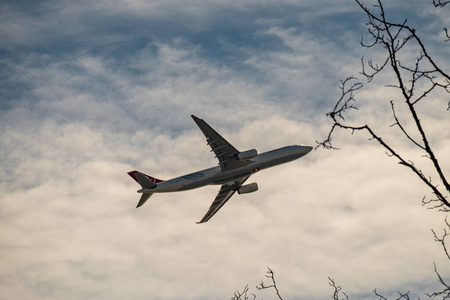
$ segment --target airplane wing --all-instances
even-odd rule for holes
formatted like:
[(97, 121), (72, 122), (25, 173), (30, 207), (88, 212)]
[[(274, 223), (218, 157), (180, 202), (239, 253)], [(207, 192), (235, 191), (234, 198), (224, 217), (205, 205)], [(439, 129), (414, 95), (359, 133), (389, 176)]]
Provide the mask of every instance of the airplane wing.
[(217, 213), (217, 212), (234, 194), (238, 188), (242, 186), (242, 185), (250, 176), (247, 177), (233, 183), (229, 183), (225, 184), (222, 185), (220, 190), (215, 199), (212, 203), (210, 207), (204, 217), (198, 222), (196, 223), (198, 224), (206, 222)]
[(222, 170), (228, 170), (242, 167), (250, 163), (247, 161), (239, 161), (236, 156), (240, 152), (228, 142), (202, 119), (197, 118), (197, 117), (193, 115), (191, 116), (206, 137), (207, 143), (211, 148), (214, 153), (219, 160), (219, 164)]

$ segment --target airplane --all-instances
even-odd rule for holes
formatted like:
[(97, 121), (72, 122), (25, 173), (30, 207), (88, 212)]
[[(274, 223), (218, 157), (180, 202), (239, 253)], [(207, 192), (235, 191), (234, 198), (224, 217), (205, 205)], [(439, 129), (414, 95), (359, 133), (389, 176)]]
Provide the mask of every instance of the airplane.
[(295, 145), (287, 146), (259, 154), (256, 149), (251, 149), (243, 152), (239, 151), (226, 140), (203, 120), (191, 114), (192, 118), (206, 137), (207, 145), (211, 146), (211, 150), (219, 161), (218, 166), (199, 171), (171, 179), (166, 181), (158, 179), (137, 171), (132, 171), (127, 173), (143, 188), (136, 192), (143, 193), (137, 205), (137, 208), (141, 206), (155, 193), (159, 193), (183, 191), (199, 188), (208, 185), (222, 185), (215, 199), (202, 219), (197, 224), (204, 223), (211, 219), (217, 212), (235, 193), (242, 194), (254, 192), (258, 190), (257, 183), (244, 184), (250, 176), (262, 170), (295, 160), (309, 153), (314, 148), (306, 145)]

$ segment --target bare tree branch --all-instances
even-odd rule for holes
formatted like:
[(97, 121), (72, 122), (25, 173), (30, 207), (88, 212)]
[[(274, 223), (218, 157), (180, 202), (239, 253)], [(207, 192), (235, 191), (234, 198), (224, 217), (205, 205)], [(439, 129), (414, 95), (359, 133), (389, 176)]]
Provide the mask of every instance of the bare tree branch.
[(450, 232), (448, 232), (447, 233), (447, 229), (450, 231), (450, 225), (447, 219), (448, 218), (445, 218), (445, 222), (447, 226), (447, 228), (446, 230), (444, 227), (444, 233), (442, 237), (443, 238), (439, 238), (434, 230), (432, 230), (433, 236), (434, 234), (435, 241), (441, 243), (441, 244), (446, 255), (449, 261), (450, 261), (450, 255), (447, 249), (445, 241), (446, 237), (450, 235)]
[(434, 264), (434, 269), (439, 281), (445, 288), (445, 289), (439, 292), (435, 292), (431, 294), (427, 294), (428, 297), (436, 297), (441, 296), (444, 298), (442, 298), (443, 300), (448, 299), (450, 299), (450, 286), (446, 283), (444, 281), (441, 276), (437, 270), (436, 264)]
[[(348, 300), (349, 298), (346, 293), (342, 292), (342, 290), (341, 286), (336, 285), (334, 279), (335, 278), (332, 278), (328, 277), (329, 281), (329, 285), (333, 287), (334, 291), (332, 296), (333, 300), (344, 300), (342, 299)], [(339, 297), (341, 293), (344, 297), (343, 298), (339, 298)]]
[(394, 103), (391, 99), (391, 102), (390, 100), (392, 112), (395, 120), (395, 123), (390, 127), (397, 126), (398, 126), (406, 137), (413, 143), (418, 147), (423, 150), (425, 150), (425, 148), (414, 140), (410, 136), (406, 131), (402, 125), (397, 117), (394, 106)]
[(449, 42), (450, 40), (450, 36), (449, 32), (447, 28), (443, 28), (446, 36), (448, 38), (444, 41), (447, 42)]
[(345, 121), (344, 115), (349, 109), (359, 110), (353, 103), (355, 103), (354, 92), (362, 88), (364, 86), (359, 82), (355, 82), (356, 78), (354, 77), (349, 77), (344, 80), (341, 80), (340, 91), (341, 89), (341, 96), (334, 107), (332, 112), (326, 114), (331, 118), (334, 123), (330, 131), (326, 140), (322, 142), (315, 141), (318, 145), (315, 148), (322, 147), (326, 149), (337, 149), (332, 144), (332, 135), (335, 128), (343, 126), (339, 121)]
[(274, 276), (274, 272), (268, 267), (267, 266), (268, 271), (267, 271), (265, 276), (268, 278), (270, 278), (272, 282), (272, 284), (268, 285), (264, 284), (263, 280), (256, 288), (259, 290), (274, 288), (276, 292), (276, 294), (280, 300), (284, 300), (283, 299), (279, 293)]
[[(384, 86), (400, 94), (401, 102), (389, 100), (392, 115), (394, 122), (391, 126), (394, 130), (398, 130), (405, 139), (408, 146), (412, 146), (427, 158), (426, 162), (431, 165), (433, 172), (432, 176), (424, 174), (422, 170), (416, 166), (415, 162), (408, 159), (400, 151), (378, 134), (379, 130), (366, 123), (358, 124), (350, 123), (349, 112), (358, 110), (357, 101), (355, 96), (364, 85), (352, 76), (340, 81), (340, 96), (337, 100), (331, 112), (326, 115), (333, 121), (327, 137), (323, 142), (317, 142), (316, 148), (337, 149), (333, 144), (333, 135), (336, 129), (343, 129), (354, 133), (360, 131), (368, 132), (371, 140), (375, 140), (384, 149), (388, 156), (396, 159), (400, 165), (407, 167), (424, 183), (434, 196), (432, 200), (427, 200), (426, 195), (422, 200), (422, 204), (450, 213), (450, 185), (433, 150), (427, 134), (420, 118), (419, 103), (424, 103), (429, 96), (443, 91), (446, 95), (450, 95), (450, 75), (439, 67), (438, 63), (431, 57), (415, 29), (408, 26), (406, 20), (399, 23), (390, 22), (387, 17), (381, 0), (377, 0), (377, 4), (370, 9), (363, 4), (361, 0), (354, 0), (369, 18), (366, 23), (369, 39), (362, 38), (360, 42), (362, 46), (367, 48), (381, 47), (387, 55), (378, 62), (361, 57), (362, 75), (369, 85), (380, 73), (391, 71), (395, 76), (395, 80)], [(445, 219), (447, 227), (441, 236), (432, 230), (436, 242), (440, 243), (449, 262), (450, 254), (446, 244), (450, 235), (450, 223)], [(442, 297), (442, 299), (450, 299), (450, 285), (446, 283), (434, 265), (435, 272), (444, 289), (427, 295), (431, 297)], [(266, 289), (274, 289), (278, 297), (282, 300), (275, 280), (273, 271), (268, 267), (265, 277), (271, 279), (271, 284), (266, 285), (263, 281), (255, 288), (259, 290)], [(328, 278), (333, 290), (332, 299), (337, 300), (349, 300), (347, 296), (332, 278)], [(233, 300), (247, 300), (248, 286), (241, 292), (236, 291)], [(447, 5), (450, 1), (438, 0), (432, 0), (433, 6), (442, 8)], [(409, 291), (405, 293), (398, 292), (397, 300), (403, 299), (410, 300)], [(404, 116), (396, 114), (403, 110), (409, 113), (405, 123)], [(388, 300), (375, 289), (374, 294), (382, 300)], [(446, 42), (450, 40), (450, 31), (444, 28), (445, 34), (447, 38)], [(416, 59), (410, 59), (412, 51), (417, 51)], [(444, 100), (446, 104), (446, 109), (450, 111), (450, 100)], [(251, 294), (255, 300), (257, 295)], [(413, 125), (408, 127), (403, 124)]]
[(450, 3), (450, 1), (437, 0), (433, 0), (432, 2), (435, 7), (444, 7), (445, 5)]
[[(249, 299), (248, 295), (248, 291), (249, 291), (248, 285), (246, 285), (242, 292), (239, 292), (237, 289), (234, 294), (234, 297), (231, 298), (231, 300), (247, 300)], [(249, 293), (253, 296), (253, 300), (256, 300), (256, 295), (252, 293)]]
[[(357, 109), (354, 93), (363, 87), (362, 83), (356, 81), (355, 77), (350, 77), (340, 82), (341, 95), (332, 111), (326, 114), (333, 122), (327, 138), (322, 142), (317, 142), (319, 147), (323, 147), (327, 149), (336, 149), (332, 143), (332, 138), (336, 128), (350, 130), (352, 134), (356, 131), (368, 131), (371, 140), (376, 140), (386, 151), (389, 156), (397, 158), (400, 164), (409, 168), (423, 182), (428, 186), (436, 198), (431, 201), (423, 201), (424, 205), (438, 200), (438, 205), (433, 206), (445, 211), (450, 209), (448, 198), (450, 194), (450, 184), (446, 177), (434, 152), (415, 106), (418, 102), (423, 101), (431, 93), (437, 89), (441, 89), (450, 95), (450, 76), (440, 68), (428, 53), (424, 45), (414, 29), (408, 26), (406, 20), (401, 23), (393, 23), (387, 20), (384, 8), (381, 0), (377, 0), (377, 4), (373, 6), (378, 13), (373, 12), (359, 0), (355, 0), (368, 17), (367, 29), (372, 42), (361, 41), (361, 45), (369, 48), (381, 45), (387, 52), (386, 57), (381, 64), (377, 64), (370, 60), (361, 59), (362, 65), (362, 74), (370, 84), (375, 76), (388, 69), (392, 70), (396, 79), (396, 83), (386, 85), (386, 87), (393, 87), (399, 90), (403, 100), (403, 105), (409, 113), (410, 118), (421, 141), (414, 139), (401, 123), (396, 113), (394, 102), (390, 101), (394, 122), (393, 127), (397, 127), (410, 143), (417, 147), (430, 160), (439, 181), (446, 191), (446, 195), (438, 188), (438, 184), (432, 183), (432, 176), (426, 176), (412, 161), (408, 160), (376, 133), (374, 128), (367, 124), (353, 125), (346, 120), (346, 114), (352, 109)], [(402, 52), (410, 44), (413, 49), (419, 49), (419, 54), (413, 64), (401, 62)], [(433, 3), (445, 6), (445, 2), (440, 1)], [(450, 100), (446, 106), (450, 111)], [(421, 86), (421, 92), (417, 87)]]

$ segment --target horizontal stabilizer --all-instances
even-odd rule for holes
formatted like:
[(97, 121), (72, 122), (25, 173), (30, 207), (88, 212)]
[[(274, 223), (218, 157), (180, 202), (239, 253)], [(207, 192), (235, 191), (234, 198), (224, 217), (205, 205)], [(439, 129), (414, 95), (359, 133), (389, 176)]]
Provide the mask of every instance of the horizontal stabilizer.
[(150, 198), (153, 193), (143, 193), (136, 207), (137, 208), (141, 206)]
[(158, 183), (163, 182), (163, 180), (158, 179), (145, 174), (138, 171), (130, 171), (132, 172), (128, 172), (128, 175), (133, 178), (136, 182), (140, 184), (142, 188), (141, 190), (138, 190), (138, 193), (142, 193), (141, 197), (137, 205), (137, 208), (141, 206), (150, 198), (153, 193), (152, 189), (156, 188)]

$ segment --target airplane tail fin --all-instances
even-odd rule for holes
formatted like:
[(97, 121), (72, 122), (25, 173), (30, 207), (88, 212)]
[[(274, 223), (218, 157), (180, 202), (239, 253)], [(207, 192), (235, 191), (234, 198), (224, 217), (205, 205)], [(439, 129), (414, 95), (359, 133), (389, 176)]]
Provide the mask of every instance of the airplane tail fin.
[(133, 178), (136, 182), (140, 184), (143, 189), (150, 189), (155, 188), (157, 184), (164, 181), (150, 176), (145, 174), (138, 171), (130, 171), (132, 172), (128, 172), (128, 175)]
[(143, 205), (150, 197), (153, 193), (150, 189), (154, 189), (157, 185), (157, 183), (164, 181), (147, 175), (138, 171), (132, 171), (127, 174), (131, 177), (138, 183), (141, 185), (142, 189), (137, 192), (139, 192), (143, 193), (138, 203), (137, 207), (139, 207)]

